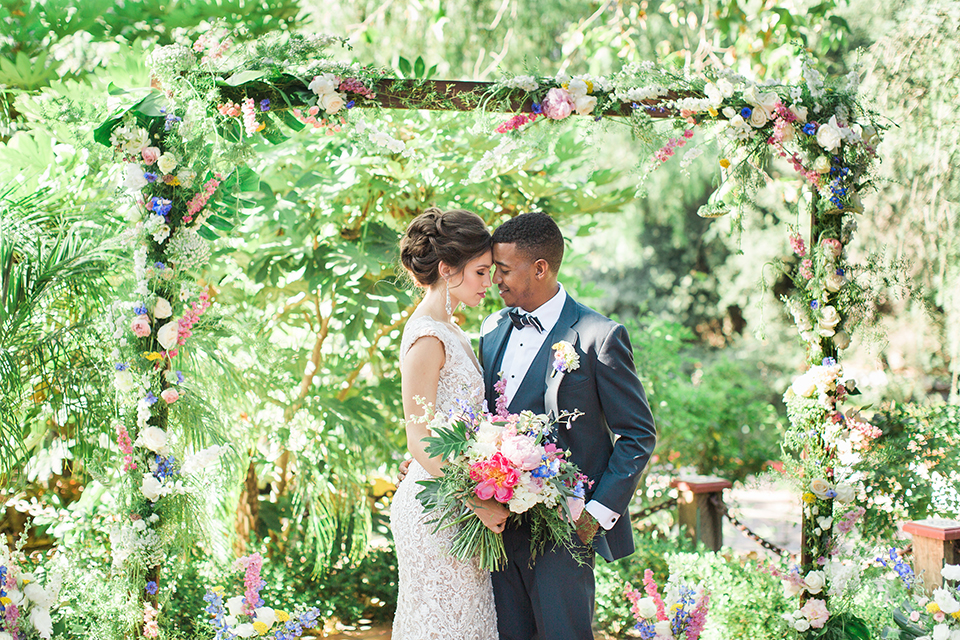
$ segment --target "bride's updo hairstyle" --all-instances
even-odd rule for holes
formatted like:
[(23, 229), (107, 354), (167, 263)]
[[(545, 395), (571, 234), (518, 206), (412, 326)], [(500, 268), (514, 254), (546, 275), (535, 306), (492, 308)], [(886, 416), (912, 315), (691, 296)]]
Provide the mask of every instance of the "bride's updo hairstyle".
[(431, 207), (415, 218), (410, 224), (400, 242), (400, 257), (402, 265), (411, 273), (417, 283), (427, 288), (440, 280), (439, 265), (441, 261), (457, 272), (461, 271), (468, 262), (491, 248), (491, 235), (485, 223), (477, 214), (461, 209), (443, 211), (436, 207)]

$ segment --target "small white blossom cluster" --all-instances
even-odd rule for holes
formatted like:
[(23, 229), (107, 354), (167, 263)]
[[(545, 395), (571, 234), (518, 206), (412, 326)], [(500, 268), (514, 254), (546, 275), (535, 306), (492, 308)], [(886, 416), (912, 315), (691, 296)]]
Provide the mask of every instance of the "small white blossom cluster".
[(393, 153), (401, 153), (408, 155), (410, 152), (403, 141), (399, 140), (382, 130), (370, 125), (361, 119), (357, 122), (356, 129), (357, 133), (362, 134), (366, 134), (369, 140), (378, 147), (384, 148)]
[(109, 534), (113, 568), (116, 572), (122, 570), (125, 564), (130, 560), (149, 568), (163, 564), (166, 560), (166, 555), (160, 535), (148, 526), (157, 522), (161, 518), (156, 514), (152, 514), (146, 520), (138, 518), (130, 523), (122, 525), (116, 525), (111, 529)]
[(825, 92), (823, 78), (819, 71), (815, 69), (810, 59), (805, 59), (802, 68), (802, 75), (806, 82), (811, 97), (815, 100), (823, 96)]
[(535, 91), (539, 88), (539, 84), (534, 76), (526, 75), (521, 76), (516, 76), (502, 80), (499, 83), (502, 87), (520, 89), (529, 92)]
[(622, 102), (638, 102), (655, 99), (668, 94), (669, 90), (662, 86), (658, 85), (652, 85), (648, 86), (619, 89), (613, 93), (613, 99)]
[(199, 236), (198, 232), (190, 228), (182, 227), (172, 236), (168, 242), (166, 255), (170, 261), (182, 270), (189, 270), (201, 267), (209, 262), (211, 251), (209, 243)]
[(483, 181), (491, 169), (506, 172), (524, 164), (532, 155), (529, 150), (525, 149), (513, 156), (510, 155), (519, 149), (519, 145), (513, 138), (503, 137), (497, 147), (484, 153), (480, 160), (472, 166), (466, 183), (474, 183)]
[(181, 45), (174, 44), (154, 47), (147, 57), (147, 64), (157, 75), (171, 76), (193, 68), (198, 62), (195, 53), (189, 48)]

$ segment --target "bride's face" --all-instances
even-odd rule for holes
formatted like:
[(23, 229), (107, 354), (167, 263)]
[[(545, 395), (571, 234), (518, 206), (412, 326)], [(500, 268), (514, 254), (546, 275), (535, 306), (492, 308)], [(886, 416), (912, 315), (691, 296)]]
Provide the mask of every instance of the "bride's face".
[(490, 272), (493, 263), (492, 252), (488, 250), (483, 254), (469, 261), (460, 273), (452, 275), (448, 281), (448, 288), (451, 298), (473, 308), (479, 305), (485, 297), (487, 291), (491, 286), (491, 279)]

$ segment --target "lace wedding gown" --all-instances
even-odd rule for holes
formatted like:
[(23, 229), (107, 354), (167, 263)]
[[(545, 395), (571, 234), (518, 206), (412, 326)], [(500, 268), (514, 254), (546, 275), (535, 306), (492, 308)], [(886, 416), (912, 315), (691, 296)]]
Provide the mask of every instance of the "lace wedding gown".
[[(433, 534), (433, 524), (427, 524), (416, 494), (423, 488), (416, 481), (430, 478), (429, 474), (415, 459), (393, 498), (390, 520), (396, 546), (399, 571), (399, 593), (397, 610), (393, 625), (392, 640), (498, 640), (494, 599), (489, 571), (479, 570), (476, 562), (462, 563), (446, 553), (453, 535), (449, 529)], [(422, 336), (434, 336), (442, 342), (445, 350), (445, 363), (441, 369), (435, 406), (437, 411), (444, 413), (455, 406), (458, 400), (466, 400), (473, 406), (480, 406), (484, 396), (483, 378), (472, 354), (468, 353), (461, 329), (425, 316), (408, 321), (404, 329), (400, 353), (401, 362), (412, 344)]]

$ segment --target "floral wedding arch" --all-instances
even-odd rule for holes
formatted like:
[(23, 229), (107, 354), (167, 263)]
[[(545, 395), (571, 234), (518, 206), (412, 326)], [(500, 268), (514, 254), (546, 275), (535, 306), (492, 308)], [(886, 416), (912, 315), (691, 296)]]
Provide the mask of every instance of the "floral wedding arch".
[[(406, 155), (417, 152), (377, 123), (383, 108), (429, 109), (510, 113), (489, 135), (515, 137), (573, 116), (590, 119), (622, 118), (637, 138), (658, 149), (646, 168), (651, 171), (700, 137), (719, 149), (720, 186), (699, 214), (715, 218), (743, 206), (763, 177), (763, 168), (772, 156), (786, 159), (811, 188), (809, 241), (790, 229), (790, 244), (801, 261), (797, 271), (784, 269), (797, 286), (785, 302), (807, 347), (809, 366), (785, 394), (791, 426), (785, 437), (786, 468), (803, 494), (803, 550), (799, 568), (783, 578), (801, 598), (792, 622), (799, 632), (822, 633), (830, 625), (852, 630), (863, 624), (843, 609), (841, 595), (856, 568), (840, 558), (840, 542), (863, 512), (854, 468), (860, 451), (879, 431), (842, 404), (854, 390), (844, 381), (839, 357), (862, 318), (861, 268), (848, 262), (843, 248), (851, 242), (861, 208), (858, 194), (867, 188), (879, 138), (874, 117), (858, 106), (856, 75), (831, 83), (805, 62), (802, 85), (757, 84), (728, 71), (687, 78), (649, 64), (625, 69), (611, 77), (517, 76), (490, 83), (392, 79), (385, 71), (330, 61), (324, 51), (338, 39), (291, 36), (235, 45), (225, 31), (210, 31), (189, 47), (174, 45), (157, 48), (151, 55), (154, 90), (116, 112), (96, 130), (95, 140), (114, 149), (125, 168), (125, 187), (143, 213), (134, 230), (133, 269), (137, 288), (115, 319), (115, 386), (126, 411), (116, 429), (127, 509), (114, 549), (147, 613), (136, 633), (156, 638), (162, 554), (134, 551), (171, 543), (171, 530), (192, 517), (188, 486), (201, 481), (204, 468), (222, 454), (220, 447), (188, 448), (168, 410), (181, 397), (179, 362), (212, 298), (197, 282), (210, 257), (209, 242), (231, 227), (229, 203), (258, 188), (258, 175), (244, 166), (253, 142), (281, 143), (289, 132), (311, 127), (330, 135), (351, 135), (381, 153)], [(241, 607), (248, 615), (258, 606), (259, 564), (247, 560), (248, 590)], [(207, 596), (220, 636), (230, 637), (219, 592)]]

